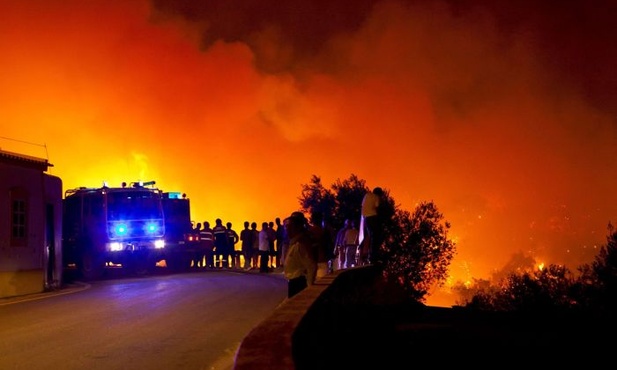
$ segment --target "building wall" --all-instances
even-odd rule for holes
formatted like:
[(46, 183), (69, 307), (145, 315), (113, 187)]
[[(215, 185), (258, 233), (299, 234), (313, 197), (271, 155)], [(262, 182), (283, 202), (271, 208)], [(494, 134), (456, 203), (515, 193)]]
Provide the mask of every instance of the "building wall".
[[(31, 166), (22, 166), (18, 163), (14, 164), (4, 162), (0, 164), (0, 297), (6, 297), (41, 292), (51, 287), (55, 284), (61, 285), (61, 254), (62, 184), (60, 179)], [(26, 192), (26, 236), (24, 245), (12, 245), (11, 240), (12, 217), (11, 208), (11, 193), (15, 188), (20, 188)], [(54, 266), (49, 266), (49, 252), (48, 248), (52, 243), (55, 247), (54, 255), (55, 259)], [(51, 208), (51, 229), (47, 223), (48, 213), (48, 203)], [(53, 230), (48, 237), (48, 230)]]

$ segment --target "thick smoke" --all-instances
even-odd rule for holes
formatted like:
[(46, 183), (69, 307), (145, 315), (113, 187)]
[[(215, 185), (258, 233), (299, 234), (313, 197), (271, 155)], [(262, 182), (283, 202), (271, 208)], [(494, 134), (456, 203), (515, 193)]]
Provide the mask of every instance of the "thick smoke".
[(612, 181), (617, 175), (617, 94), (614, 1), (604, 1), (320, 1), (87, 1), (57, 0), (25, 2), (16, 0), (0, 2), (0, 69), (0, 107), (3, 113), (2, 136), (46, 145), (53, 172), (63, 178), (65, 188), (152, 179), (165, 190), (186, 192), (191, 198), (195, 222), (220, 218), (239, 227), (245, 220), (261, 222), (296, 211), (301, 188), (315, 173), (327, 184), (355, 173), (369, 185), (386, 187), (403, 209), (411, 210), (420, 201), (433, 200), (450, 224), (459, 249), (451, 269), (454, 280), (485, 278), (507, 265), (513, 255), (531, 256), (539, 262), (576, 264), (592, 257), (605, 238), (607, 224), (617, 218), (617, 199)]
[[(152, 0), (157, 16), (164, 19), (178, 17), (200, 30), (200, 46), (206, 50), (218, 41), (246, 43), (254, 53), (256, 66), (265, 73), (298, 72), (307, 67), (331, 71), (336, 68), (348, 68), (344, 60), (339, 60), (343, 65), (336, 66), (336, 60), (324, 65), (319, 62), (324, 53), (332, 53), (333, 40), (355, 34), (369, 23), (382, 4), (393, 3), (399, 4), (411, 15), (410, 22), (433, 21), (435, 27), (449, 28), (456, 33), (458, 27), (485, 23), (487, 27), (485, 37), (494, 39), (504, 51), (513, 43), (524, 42), (534, 49), (535, 57), (548, 66), (556, 79), (568, 82), (597, 108), (615, 113), (614, 94), (617, 89), (617, 73), (613, 65), (617, 59), (617, 50), (614, 46), (615, 39), (614, 20), (617, 15), (617, 4), (610, 0), (599, 0), (592, 3), (582, 0), (556, 1), (428, 0), (404, 0), (394, 1), (372, 0), (265, 1), (237, 0), (232, 1), (166, 0)], [(437, 34), (417, 35), (426, 42), (440, 44)], [(406, 43), (415, 41), (403, 38)], [(384, 19), (384, 28), (389, 20)]]
[[(249, 1), (157, 1), (153, 1), (157, 20), (181, 19), (199, 34), (204, 51), (220, 42), (247, 44), (254, 55), (256, 69), (269, 76), (284, 76), (290, 87), (261, 117), (294, 140), (323, 135), (342, 142), (374, 142), (377, 150), (387, 147), (387, 154), (366, 156), (360, 172), (377, 179), (387, 179), (390, 172), (407, 185), (389, 184), (396, 194), (404, 194), (406, 206), (413, 207), (415, 201), (434, 197), (454, 222), (464, 256), (467, 247), (488, 257), (480, 270), (489, 270), (494, 259), (505, 263), (506, 253), (519, 251), (558, 263), (573, 263), (592, 256), (615, 209), (603, 199), (612, 196), (605, 180), (613, 168), (602, 171), (615, 155), (616, 71), (617, 49), (613, 47), (615, 6), (612, 2), (556, 1), (333, 1), (299, 2)], [(377, 137), (364, 134), (376, 130)], [(330, 99), (319, 97), (324, 91)]]

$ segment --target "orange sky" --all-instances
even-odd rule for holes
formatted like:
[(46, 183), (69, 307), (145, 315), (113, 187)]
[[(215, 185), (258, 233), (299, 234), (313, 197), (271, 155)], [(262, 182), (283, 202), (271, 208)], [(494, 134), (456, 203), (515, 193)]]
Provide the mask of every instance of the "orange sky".
[(485, 278), (506, 264), (514, 252), (530, 253), (543, 262), (575, 264), (595, 254), (593, 247), (605, 242), (607, 223), (616, 221), (617, 100), (615, 6), (609, 1), (598, 1), (586, 8), (585, 1), (557, 2), (516, 1), (498, 8), (493, 1), (409, 1), (345, 0), (312, 2), (309, 9), (290, 2), (210, 1), (198, 6), (191, 1), (101, 0), (0, 0), (0, 148), (48, 158), (54, 166), (49, 172), (62, 178), (65, 189), (153, 179), (162, 190), (186, 192), (191, 200), (195, 221), (222, 219), (240, 228), (243, 221), (271, 220), (297, 209), (301, 186), (318, 174), (326, 185), (355, 173), (371, 187), (384, 186), (402, 207), (411, 211), (418, 201), (432, 200), (450, 222), (458, 253), (450, 269), (455, 279)]

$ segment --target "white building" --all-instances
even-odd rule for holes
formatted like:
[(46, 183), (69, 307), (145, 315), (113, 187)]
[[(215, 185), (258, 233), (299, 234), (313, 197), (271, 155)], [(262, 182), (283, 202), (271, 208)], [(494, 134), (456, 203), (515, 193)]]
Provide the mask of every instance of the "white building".
[(46, 173), (51, 164), (45, 159), (0, 150), (0, 298), (37, 293), (61, 287), (62, 283), (62, 182), (60, 178)]

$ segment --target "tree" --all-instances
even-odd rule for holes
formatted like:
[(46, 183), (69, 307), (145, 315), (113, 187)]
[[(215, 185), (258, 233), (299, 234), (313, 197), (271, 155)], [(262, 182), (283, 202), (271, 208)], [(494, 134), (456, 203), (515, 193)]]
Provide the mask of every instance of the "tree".
[(543, 268), (532, 271), (520, 271), (512, 272), (495, 283), (470, 288), (474, 295), (465, 303), (466, 307), (484, 311), (549, 313), (566, 312), (576, 306), (571, 297), (571, 290), (574, 281), (568, 268), (564, 266), (551, 264)]
[(614, 313), (617, 306), (617, 233), (609, 222), (608, 229), (607, 243), (601, 247), (593, 262), (589, 264), (584, 264), (578, 267), (579, 276), (574, 278), (568, 268), (558, 265), (550, 265), (540, 270), (531, 271), (527, 270), (512, 272), (495, 283), (478, 285), (470, 288), (458, 287), (459, 293), (463, 293), (468, 298), (462, 303), (465, 307), (491, 311), (532, 312), (584, 312), (598, 318), (614, 318)]
[(598, 253), (591, 264), (584, 264), (579, 267), (581, 275), (575, 288), (577, 301), (582, 305), (600, 312), (613, 312), (617, 307), (617, 232), (610, 222), (608, 227), (607, 243), (601, 247)]
[(358, 228), (360, 224), (361, 206), (363, 197), (369, 189), (364, 180), (358, 178), (355, 174), (351, 174), (349, 178), (343, 180), (337, 179), (332, 186), (332, 191), (335, 197), (335, 208), (333, 218), (333, 226), (335, 226), (337, 230), (341, 228), (345, 220), (348, 219), (355, 221)]
[(301, 196), (299, 198), (301, 208), (304, 213), (308, 213), (309, 215), (320, 214), (323, 218), (323, 220), (328, 221), (331, 219), (335, 209), (336, 200), (334, 195), (331, 190), (325, 188), (322, 183), (320, 177), (313, 175), (309, 184), (303, 184)]
[(441, 286), (446, 280), (449, 266), (455, 253), (455, 243), (447, 237), (450, 226), (433, 202), (421, 202), (411, 216), (406, 210), (395, 209), (394, 216), (388, 226), (387, 237), (382, 251), (383, 259), (384, 276), (387, 280), (399, 284), (413, 298), (422, 302), (429, 290), (434, 285)]
[[(443, 284), (447, 276), (447, 272), (455, 251), (455, 243), (449, 239), (447, 233), (450, 226), (433, 202), (422, 202), (415, 210), (413, 214), (399, 208), (387, 189), (384, 189), (384, 200), (380, 206), (385, 239), (382, 249), (382, 259), (375, 264), (381, 269), (385, 281), (401, 286), (410, 298), (422, 302), (430, 287)], [(352, 174), (349, 178), (342, 180), (337, 179), (330, 189), (326, 189), (318, 176), (313, 175), (310, 184), (302, 186), (302, 194), (299, 199), (303, 212), (311, 214), (320, 212), (330, 218), (333, 227), (340, 228), (346, 218), (360, 221), (361, 202), (365, 194), (370, 190), (366, 185), (365, 181)]]

